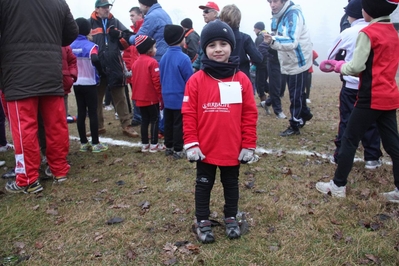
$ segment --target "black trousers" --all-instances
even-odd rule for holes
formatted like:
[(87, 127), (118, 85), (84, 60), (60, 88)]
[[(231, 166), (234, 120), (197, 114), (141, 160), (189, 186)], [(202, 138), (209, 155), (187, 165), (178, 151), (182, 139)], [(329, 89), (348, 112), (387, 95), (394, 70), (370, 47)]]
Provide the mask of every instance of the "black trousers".
[(299, 127), (302, 117), (306, 117), (310, 116), (310, 110), (306, 104), (305, 86), (308, 76), (308, 70), (303, 72), (295, 75), (287, 75), (288, 81), (288, 85), (290, 100), (290, 111), (291, 115), (290, 122), (290, 126), (295, 129)]
[(269, 94), (270, 98), (267, 99), (266, 103), (269, 107), (271, 105), (273, 109), (275, 114), (277, 115), (282, 112), (281, 100), (280, 96), (281, 80), (281, 74), (280, 65), (277, 57), (275, 58), (271, 58), (269, 59), (267, 69), (268, 67), (269, 81)]
[(393, 165), (394, 184), (399, 189), (399, 136), (397, 127), (396, 110), (385, 111), (368, 109), (363, 109), (356, 107), (353, 110), (348, 122), (342, 141), (341, 147), (338, 156), (338, 165), (334, 177), (334, 183), (338, 186), (345, 186), (347, 183), (347, 179), (353, 165), (353, 160), (360, 140), (373, 123), (376, 123), (379, 131), (384, 149), (390, 155)]
[(159, 117), (159, 103), (143, 107), (139, 107), (140, 109), (141, 114), (142, 118), (141, 129), (141, 138), (142, 144), (149, 144), (148, 129), (149, 125), (150, 127), (151, 140), (151, 144), (157, 144), (158, 142)]
[(211, 191), (214, 185), (217, 167), (219, 167), (221, 175), (221, 182), (223, 186), (225, 203), (224, 208), (224, 213), (225, 217), (236, 217), (238, 210), (239, 189), (238, 182), (239, 171), (240, 165), (234, 166), (219, 166), (205, 163), (201, 162), (197, 162), (197, 171), (195, 193), (195, 214), (198, 221), (209, 219), (210, 211), (210, 201)]
[[(334, 141), (336, 148), (334, 154), (334, 158), (337, 163), (337, 159), (341, 145), (341, 141), (348, 123), (349, 118), (354, 108), (355, 103), (357, 99), (358, 90), (354, 89), (346, 88), (344, 84), (340, 92), (339, 103), (339, 109), (340, 117), (338, 133)], [(378, 160), (382, 155), (380, 148), (380, 136), (375, 122), (367, 130), (364, 135), (361, 139), (362, 144), (364, 148), (364, 160), (369, 161), (374, 160)]]
[(164, 108), (164, 143), (167, 149), (168, 148), (173, 148), (175, 152), (179, 152), (183, 150), (183, 134), (182, 117), (181, 110), (174, 110), (166, 108)]
[(77, 85), (79, 86), (74, 86), (74, 90), (77, 106), (78, 115), (77, 120), (77, 128), (79, 133), (80, 141), (83, 145), (88, 142), (86, 135), (86, 128), (85, 123), (86, 117), (86, 113), (88, 113), (90, 124), (90, 128), (92, 140), (92, 144), (98, 144), (99, 142), (98, 126), (97, 103), (98, 102), (97, 95), (97, 86), (93, 85), (94, 86), (81, 86)]
[(256, 72), (255, 85), (259, 98), (265, 97), (266, 96), (265, 93), (269, 93), (269, 85), (267, 80), (269, 75), (268, 76), (267, 62), (267, 58), (264, 58), (262, 62), (262, 63), (256, 65)]

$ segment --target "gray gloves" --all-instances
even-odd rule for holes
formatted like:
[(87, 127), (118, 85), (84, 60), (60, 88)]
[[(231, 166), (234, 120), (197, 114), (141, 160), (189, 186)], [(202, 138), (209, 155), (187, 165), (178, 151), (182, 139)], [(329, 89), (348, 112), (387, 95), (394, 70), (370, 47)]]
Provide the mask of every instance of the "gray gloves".
[(200, 146), (194, 146), (186, 150), (186, 154), (187, 158), (190, 162), (200, 161), (204, 159), (205, 159), (205, 157), (203, 153), (201, 151), (199, 147)]
[(238, 159), (241, 162), (239, 163), (245, 164), (249, 162), (254, 156), (255, 149), (249, 149), (243, 148), (240, 153)]

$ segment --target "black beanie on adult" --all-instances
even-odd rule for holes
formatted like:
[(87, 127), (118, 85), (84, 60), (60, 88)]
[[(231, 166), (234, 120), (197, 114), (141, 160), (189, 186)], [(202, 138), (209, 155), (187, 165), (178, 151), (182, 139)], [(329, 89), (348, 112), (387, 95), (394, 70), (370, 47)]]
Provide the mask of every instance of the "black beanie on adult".
[(81, 18), (77, 18), (75, 21), (79, 29), (79, 34), (82, 35), (86, 36), (90, 34), (91, 28), (90, 23), (86, 18), (80, 17)]
[(191, 19), (190, 18), (186, 18), (182, 20), (180, 24), (181, 24), (181, 26), (185, 28), (192, 29), (193, 27), (193, 23)]
[(213, 41), (218, 40), (223, 40), (229, 43), (232, 51), (234, 50), (236, 42), (235, 41), (235, 37), (233, 31), (229, 25), (219, 20), (215, 20), (205, 25), (201, 33), (200, 41), (202, 49), (205, 53), (207, 45)]
[(363, 18), (362, 11), (362, 0), (351, 0), (345, 8), (345, 13), (349, 16), (356, 19)]
[(139, 4), (140, 3), (147, 6), (151, 7), (153, 4), (157, 3), (157, 0), (139, 0)]
[(389, 15), (397, 8), (399, 0), (362, 0), (362, 6), (364, 10), (370, 17), (375, 18), (376, 18)]
[(185, 32), (182, 26), (179, 25), (167, 24), (164, 29), (164, 38), (166, 43), (170, 46), (176, 45), (180, 43), (183, 39), (185, 34)]

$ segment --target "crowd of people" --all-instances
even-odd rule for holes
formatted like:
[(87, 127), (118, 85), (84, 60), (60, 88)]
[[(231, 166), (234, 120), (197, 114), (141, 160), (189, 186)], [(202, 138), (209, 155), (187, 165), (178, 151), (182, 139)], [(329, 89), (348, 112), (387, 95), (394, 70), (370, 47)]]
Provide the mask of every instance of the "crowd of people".
[[(317, 57), (301, 7), (290, 0), (268, 0), (272, 14), (270, 32), (261, 20), (254, 25), (255, 41), (247, 34), (240, 31), (241, 11), (234, 3), (220, 8), (214, 1), (199, 6), (206, 24), (199, 35), (194, 29), (192, 19), (185, 18), (176, 26), (157, 0), (138, 0), (139, 6), (132, 7), (129, 12), (132, 23), (129, 30), (110, 11), (111, 3), (107, 0), (95, 0), (93, 11), (89, 18), (73, 18), (68, 6), (64, 1), (53, 1), (46, 5), (38, 5), (36, 0), (25, 2), (0, 0), (0, 52), (2, 103), (0, 110), (0, 152), (14, 150), (16, 167), (2, 176), (10, 179), (4, 188), (11, 193), (36, 193), (44, 190), (39, 181), (39, 169), (42, 163), (46, 166), (46, 175), (53, 178), (55, 183), (66, 181), (70, 166), (66, 159), (69, 151), (68, 118), (68, 95), (73, 87), (77, 109), (77, 126), (80, 142), (80, 151), (98, 153), (108, 151), (108, 144), (100, 142), (99, 135), (107, 133), (103, 110), (114, 109), (120, 124), (122, 134), (132, 138), (141, 138), (141, 152), (161, 152), (177, 160), (184, 158), (196, 163), (195, 208), (195, 231), (202, 244), (215, 242), (209, 217), (211, 193), (219, 167), (225, 198), (224, 213), (227, 237), (231, 239), (239, 238), (241, 234), (237, 218), (239, 190), (238, 180), (240, 164), (256, 162), (256, 130), (258, 115), (254, 93), (258, 96), (260, 104), (270, 116), (270, 105), (277, 119), (286, 119), (281, 102), (286, 85), (289, 93), (289, 126), (278, 135), (285, 137), (297, 135), (313, 115), (309, 107), (312, 72)], [(355, 152), (361, 139), (364, 148), (365, 169), (375, 169), (381, 166), (380, 138), (385, 149), (392, 159), (396, 190), (383, 194), (388, 201), (399, 202), (399, 138), (396, 119), (396, 110), (399, 106), (399, 93), (395, 78), (399, 60), (399, 38), (388, 17), (398, 5), (397, 0), (350, 0), (341, 21), (342, 31), (320, 67), (323, 72), (339, 72), (343, 84), (339, 98), (340, 114), (339, 130), (335, 140), (336, 150), (330, 159), (337, 167), (333, 181), (316, 183), (317, 191), (337, 197), (345, 197), (347, 179), (352, 166)], [(6, 141), (5, 120), (8, 120), (14, 145)], [(86, 116), (88, 116), (90, 132), (86, 132)], [(251, 69), (257, 75), (251, 83)], [(21, 23), (28, 28), (20, 29)]]

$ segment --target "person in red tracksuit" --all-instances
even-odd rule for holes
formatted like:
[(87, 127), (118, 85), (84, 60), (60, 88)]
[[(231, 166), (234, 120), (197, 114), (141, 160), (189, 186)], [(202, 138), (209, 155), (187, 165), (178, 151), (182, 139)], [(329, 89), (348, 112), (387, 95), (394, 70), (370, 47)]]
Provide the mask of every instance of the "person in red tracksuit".
[(202, 30), (200, 43), (204, 54), (202, 59), (203, 69), (195, 73), (187, 82), (182, 106), (184, 146), (188, 160), (192, 162), (196, 161), (197, 166), (195, 194), (195, 213), (197, 221), (195, 227), (195, 232), (199, 241), (203, 243), (210, 243), (215, 241), (209, 220), (210, 210), (210, 196), (215, 180), (216, 171), (219, 167), (224, 191), (225, 202), (224, 211), (227, 237), (231, 239), (240, 237), (241, 233), (236, 217), (238, 210), (239, 189), (238, 180), (240, 163), (246, 163), (253, 160), (257, 137), (256, 128), (258, 113), (253, 94), (253, 88), (250, 80), (239, 68), (240, 61), (238, 56), (229, 57), (235, 46), (235, 37), (233, 31), (226, 23), (216, 20), (207, 24)]
[(7, 183), (5, 189), (12, 193), (36, 193), (44, 190), (38, 180), (41, 159), (38, 138), (38, 112), (42, 116), (46, 134), (47, 151), (46, 156), (55, 182), (58, 183), (66, 180), (70, 167), (66, 159), (69, 148), (68, 128), (65, 117), (64, 94), (62, 79), (62, 47), (71, 44), (78, 34), (78, 29), (68, 6), (65, 1), (47, 1), (44, 6), (41, 1), (36, 0), (26, 1), (20, 0), (6, 1), (0, 0), (1, 31), (0, 52), (0, 67), (2, 71), (3, 90), (7, 106), (15, 152), (16, 168), (15, 166), (16, 179)]

